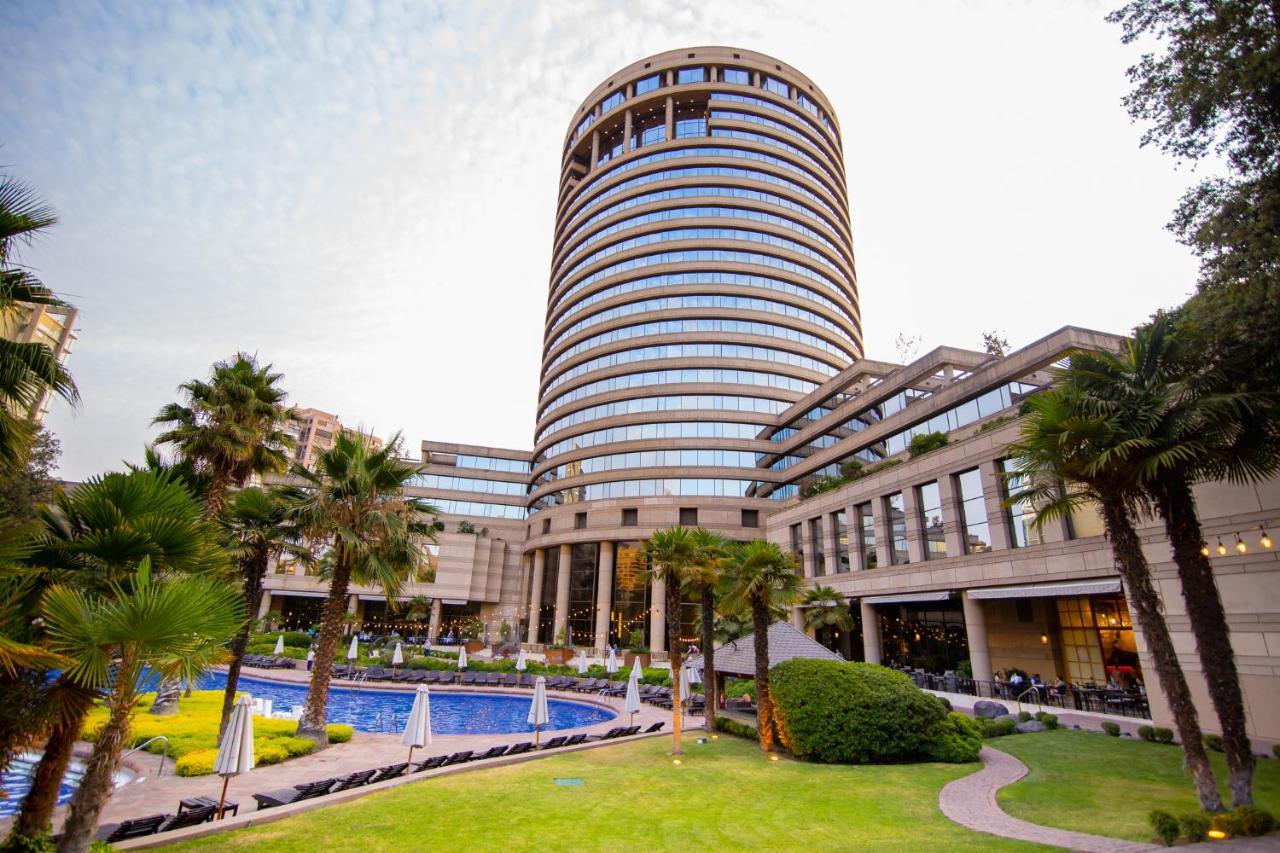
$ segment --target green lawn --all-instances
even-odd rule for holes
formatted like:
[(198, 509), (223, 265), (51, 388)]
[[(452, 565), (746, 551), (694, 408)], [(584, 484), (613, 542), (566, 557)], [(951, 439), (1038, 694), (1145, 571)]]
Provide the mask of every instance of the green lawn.
[[(1178, 814), (1199, 808), (1190, 776), (1182, 769), (1183, 752), (1177, 747), (1091, 733), (1060, 730), (1029, 736), (1010, 736), (987, 742), (992, 746), (1016, 756), (1031, 769), (1027, 777), (999, 792), (999, 803), (1008, 814), (1039, 824), (1142, 841), (1151, 840), (1148, 811), (1158, 808)], [(1255, 777), (1255, 803), (1280, 815), (1280, 761), (1259, 760)], [(1225, 763), (1221, 754), (1211, 753), (1225, 802), (1230, 802), (1224, 785)]]
[[(348, 851), (407, 850), (428, 848), (529, 850), (808, 849), (839, 850), (874, 847), (879, 849), (1028, 850), (1037, 848), (968, 831), (947, 821), (937, 809), (937, 793), (946, 782), (977, 770), (977, 765), (827, 766), (763, 760), (755, 744), (723, 735), (719, 740), (701, 746), (688, 739), (684, 764), (672, 766), (667, 737), (552, 757), (518, 765), (432, 779), (257, 827), (192, 842), (169, 849), (249, 849), (257, 851), (309, 851), (327, 843)], [(581, 778), (582, 786), (556, 786), (555, 778)]]

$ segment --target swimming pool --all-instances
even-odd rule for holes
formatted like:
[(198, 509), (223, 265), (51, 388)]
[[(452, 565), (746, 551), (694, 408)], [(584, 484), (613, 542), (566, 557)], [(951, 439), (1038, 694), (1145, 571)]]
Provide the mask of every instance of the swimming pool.
[[(0, 799), (0, 819), (17, 815), (20, 810), (23, 800), (30, 789), (31, 781), (41, 757), (40, 752), (29, 752), (18, 755), (5, 771), (0, 779), (0, 788), (5, 793)], [(78, 786), (84, 774), (84, 764), (77, 759), (72, 759), (60, 785), (57, 802), (59, 806), (67, 803)], [(116, 788), (133, 779), (133, 774), (122, 770), (115, 775), (114, 779)]]
[[(509, 695), (444, 691), (431, 691), (431, 721), (433, 734), (500, 734), (533, 732), (526, 721), (531, 702), (531, 691)], [(350, 724), (360, 732), (398, 732), (402, 730), (413, 704), (414, 692), (388, 690), (371, 687), (352, 688), (332, 686), (328, 698), (328, 722)], [(550, 722), (543, 730), (570, 729), (609, 721), (617, 716), (615, 712), (597, 705), (548, 698)], [(237, 687), (257, 699), (272, 699), (274, 711), (288, 711), (292, 706), (305, 704), (307, 686), (241, 676)], [(220, 689), (226, 686), (226, 673), (209, 673), (201, 680), (200, 689)]]

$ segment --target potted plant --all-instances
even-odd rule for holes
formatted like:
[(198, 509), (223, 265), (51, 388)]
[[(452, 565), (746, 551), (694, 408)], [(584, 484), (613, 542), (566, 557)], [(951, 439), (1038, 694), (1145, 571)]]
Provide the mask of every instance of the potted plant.
[(495, 655), (499, 652), (512, 641), (513, 631), (512, 627), (508, 621), (504, 619), (501, 623), (498, 632), (500, 637), (499, 641), (491, 644), (491, 649)]
[(628, 647), (624, 658), (625, 666), (630, 667), (634, 665), (634, 661), (638, 658), (641, 662), (642, 668), (650, 666), (651, 660), (650, 650), (644, 643), (644, 633), (642, 629), (635, 629), (629, 634)]
[(546, 647), (546, 663), (549, 665), (563, 665), (568, 663), (572, 655), (573, 648), (566, 643), (566, 637), (565, 630), (562, 628), (557, 634), (554, 642)]

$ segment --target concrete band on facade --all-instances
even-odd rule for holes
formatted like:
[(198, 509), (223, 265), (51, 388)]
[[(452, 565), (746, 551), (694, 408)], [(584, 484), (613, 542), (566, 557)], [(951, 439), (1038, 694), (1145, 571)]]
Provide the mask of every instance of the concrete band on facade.
[[(944, 345), (904, 365), (864, 358), (839, 121), (828, 98), (799, 70), (763, 54), (727, 47), (695, 47), (646, 57), (603, 80), (574, 113), (565, 133), (533, 451), (424, 441), (421, 472), (410, 492), (439, 504), (443, 529), (432, 552), (436, 580), (408, 584), (395, 611), (368, 589), (351, 589), (354, 624), (443, 635), (478, 617), (489, 640), (498, 642), (502, 625), (537, 652), (559, 638), (590, 650), (639, 638), (657, 653), (667, 649), (662, 584), (645, 582), (641, 544), (655, 529), (701, 525), (738, 541), (765, 537), (796, 554), (808, 583), (832, 587), (857, 616), (855, 631), (818, 637), (848, 658), (944, 671), (967, 659), (978, 681), (1010, 668), (1079, 682), (1153, 671), (1097, 518), (1086, 511), (1031, 534), (1026, 512), (1006, 506), (1010, 485), (1005, 448), (1017, 437), (1020, 400), (1053, 382), (1051, 368), (1076, 349), (1113, 349), (1119, 337), (1066, 327), (1002, 357)], [(1202, 484), (1196, 496), (1209, 542), (1248, 540), (1249, 553), (1212, 557), (1240, 666), (1251, 731), (1260, 740), (1280, 740), (1280, 557), (1258, 545), (1262, 529), (1280, 529), (1280, 482), (1253, 485)], [(1149, 522), (1141, 533), (1206, 731), (1215, 728), (1168, 544), (1159, 526)], [(282, 625), (301, 626), (322, 599), (324, 583), (285, 566), (268, 576), (262, 617)], [(949, 444), (914, 460), (905, 448), (912, 434), (946, 432)], [(807, 494), (854, 460), (875, 471), (827, 491)], [(409, 623), (402, 614), (414, 595), (431, 599), (427, 624)], [(1145, 679), (1155, 721), (1171, 719), (1154, 679)], [(724, 407), (739, 397), (772, 401), (764, 411)], [(679, 215), (692, 208), (716, 208), (715, 215)]]

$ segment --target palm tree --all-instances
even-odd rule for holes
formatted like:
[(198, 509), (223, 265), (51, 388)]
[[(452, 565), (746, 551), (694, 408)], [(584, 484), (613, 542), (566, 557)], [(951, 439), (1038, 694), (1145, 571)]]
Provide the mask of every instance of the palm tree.
[(326, 730), (328, 688), (347, 605), (348, 590), (352, 582), (375, 586), (392, 600), (406, 581), (419, 577), (429, 581), (430, 564), (420, 543), (435, 541), (436, 531), (433, 520), (438, 511), (430, 504), (404, 494), (404, 486), (416, 472), (416, 466), (397, 457), (401, 442), (398, 434), (381, 450), (371, 448), (365, 436), (339, 434), (332, 449), (318, 455), (314, 471), (295, 465), (292, 473), (302, 484), (281, 489), (288, 519), (311, 544), (324, 551), (330, 585), (323, 611), (308, 696), (296, 734), (312, 739), (319, 750), (328, 746)]
[[(287, 515), (285, 505), (276, 491), (250, 486), (235, 493), (218, 519), (229, 555), (236, 563), (240, 571), (245, 609), (251, 616), (257, 614), (262, 597), (263, 583), (270, 561), (286, 554), (300, 560), (309, 560), (309, 552), (301, 545), (298, 531)], [(234, 705), (240, 671), (253, 622), (248, 620), (233, 640), (219, 731), (225, 727)]]
[[(10, 469), (22, 468), (36, 426), (30, 417), (33, 407), (50, 390), (74, 405), (79, 399), (75, 384), (50, 347), (40, 342), (19, 343), (0, 337), (0, 466)], [(57, 297), (28, 270), (17, 264), (16, 256), (19, 244), (29, 244), (57, 221), (55, 213), (30, 187), (9, 176), (0, 176), (0, 319), (5, 325), (22, 323), (28, 306), (71, 307)]]
[(224, 654), (222, 647), (246, 618), (239, 592), (224, 581), (210, 577), (153, 575), (150, 558), (143, 558), (133, 576), (109, 582), (105, 593), (99, 594), (71, 584), (56, 584), (43, 595), (41, 608), (50, 649), (72, 661), (65, 673), (70, 680), (96, 691), (106, 691), (108, 721), (99, 732), (80, 784), (73, 796), (58, 848), (62, 852), (87, 850), (99, 816), (113, 790), (113, 779), (130, 736), (132, 716), (139, 697), (139, 680), (148, 667), (166, 677), (194, 677)]
[(757, 540), (737, 546), (730, 554), (727, 572), (727, 591), (721, 606), (727, 613), (749, 608), (752, 614), (758, 718), (757, 725), (761, 750), (770, 753), (777, 738), (776, 722), (769, 687), (769, 653), (768, 630), (772, 620), (773, 608), (794, 603), (800, 596), (802, 580), (793, 555), (773, 543)]
[[(214, 527), (203, 518), (203, 506), (173, 471), (137, 469), (124, 473), (111, 473), (89, 479), (72, 493), (59, 490), (52, 504), (40, 509), (41, 528), (34, 552), (26, 558), (26, 564), (39, 567), (34, 576), (40, 592), (55, 584), (73, 585), (84, 591), (102, 593), (132, 577), (145, 557), (156, 570), (169, 574), (197, 574), (221, 577), (227, 570), (227, 558)], [(13, 832), (30, 837), (49, 830), (58, 790), (86, 714), (97, 697), (95, 690), (71, 679), (64, 672), (41, 697), (52, 719), (44, 752)]]
[(1027, 501), (1037, 508), (1036, 524), (1068, 516), (1073, 510), (1091, 504), (1097, 505), (1138, 625), (1148, 645), (1162, 690), (1168, 700), (1203, 809), (1220, 812), (1222, 803), (1204, 745), (1197, 712), (1178, 660), (1134, 522), (1148, 503), (1142, 488), (1140, 459), (1150, 444), (1131, 424), (1114, 415), (1102, 414), (1068, 382), (1027, 400), (1021, 438), (1007, 449), (1015, 460), (1015, 476), (1026, 477), (1029, 486), (1011, 501)]
[(665, 587), (665, 601), (661, 603), (665, 610), (668, 639), (667, 644), (672, 674), (673, 726), (673, 755), (682, 755), (682, 714), (679, 677), (682, 655), (680, 646), (682, 632), (680, 604), (685, 585), (689, 582), (691, 569), (699, 559), (697, 545), (692, 530), (682, 527), (674, 527), (664, 530), (655, 531), (645, 543), (644, 548), (649, 567), (647, 573), (651, 580), (663, 579)]
[(728, 541), (722, 536), (699, 526), (693, 530), (693, 541), (695, 552), (695, 561), (691, 568), (690, 581), (700, 594), (700, 640), (704, 662), (703, 679), (705, 695), (705, 724), (708, 731), (714, 731), (718, 697), (718, 687), (714, 656), (715, 610), (718, 586), (721, 580), (724, 563), (730, 546)]
[(851, 631), (854, 623), (848, 603), (841, 595), (832, 588), (816, 584), (806, 592), (802, 599), (804, 621), (806, 628), (817, 634), (826, 631)]
[(293, 442), (280, 428), (288, 416), (283, 404), (287, 394), (277, 385), (284, 375), (272, 372), (271, 364), (259, 365), (255, 356), (238, 352), (232, 360), (215, 363), (209, 381), (191, 380), (179, 386), (186, 403), (171, 403), (162, 408), (152, 422), (169, 428), (156, 438), (157, 443), (174, 445), (180, 457), (199, 471), (208, 472), (209, 482), (206, 498), (206, 513), (211, 518), (216, 517), (225, 504), (229, 490), (241, 487), (254, 475), (285, 472), (288, 465), (287, 451)]

